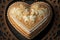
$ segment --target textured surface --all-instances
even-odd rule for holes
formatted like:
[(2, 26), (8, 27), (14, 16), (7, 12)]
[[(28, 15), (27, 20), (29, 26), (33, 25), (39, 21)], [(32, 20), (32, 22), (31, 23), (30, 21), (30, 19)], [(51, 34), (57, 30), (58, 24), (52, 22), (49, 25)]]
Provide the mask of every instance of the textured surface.
[[(53, 18), (52, 19), (54, 19), (51, 21), (52, 25), (48, 25), (48, 28), (46, 29), (45, 30), (34, 38), (34, 39), (31, 40), (40, 40), (41, 38), (42, 40), (60, 40), (60, 0), (41, 0), (47, 2), (52, 6), (53, 9)], [(15, 31), (14, 29), (12, 31), (11, 28), (9, 27), (10, 25), (8, 26), (6, 21), (6, 17), (5, 17), (6, 14), (5, 14), (6, 12), (5, 11), (6, 11), (6, 7), (7, 7), (7, 5), (11, 2), (12, 3), (12, 1), (14, 2), (13, 0), (0, 0), (0, 40), (19, 40), (20, 39), (20, 40), (27, 40), (26, 38), (22, 37), (19, 36), (17, 33), (17, 32), (15, 32), (16, 34), (13, 33), (13, 31)], [(46, 33), (46, 35), (45, 34), (43, 34), (43, 32)], [(32, 3), (32, 2), (29, 2), (29, 3)], [(51, 29), (48, 31), (48, 29)], [(22, 0), (23, 2), (24, 0)], [(36, 0), (37, 1), (37, 0)], [(26, 1), (27, 2), (27, 1)], [(51, 28), (50, 28), (51, 27)], [(46, 30), (47, 30), (47, 31)], [(48, 31), (48, 32), (47, 32)], [(17, 35), (16, 34), (17, 34)], [(42, 35), (41, 35), (42, 34)], [(23, 38), (24, 38), (24, 39)]]

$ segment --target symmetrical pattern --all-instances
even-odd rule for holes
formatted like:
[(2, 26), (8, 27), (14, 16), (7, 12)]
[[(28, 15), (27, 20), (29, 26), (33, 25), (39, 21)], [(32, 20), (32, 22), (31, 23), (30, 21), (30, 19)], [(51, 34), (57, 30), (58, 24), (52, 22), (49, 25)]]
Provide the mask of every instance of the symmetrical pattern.
[[(60, 0), (40, 0), (46, 2), (47, 2), (52, 6), (53, 10), (53, 17), (54, 15), (53, 20), (54, 20), (52, 24), (52, 27), (51, 28), (43, 38), (40, 38), (43, 40), (60, 40)], [(8, 25), (7, 25), (5, 16), (6, 14), (5, 13), (7, 5), (11, 2), (15, 0), (0, 0), (0, 40), (19, 40), (19, 38), (14, 35), (11, 31)], [(31, 40), (40, 40), (41, 39), (34, 38), (34, 39)], [(23, 1), (28, 1), (26, 0), (20, 0)], [(40, 1), (38, 0), (33, 0), (36, 1)], [(20, 40), (24, 40), (22, 39), (20, 38)], [(12, 29), (12, 31), (13, 31), (13, 30)], [(39, 35), (39, 37), (40, 37), (40, 36)]]

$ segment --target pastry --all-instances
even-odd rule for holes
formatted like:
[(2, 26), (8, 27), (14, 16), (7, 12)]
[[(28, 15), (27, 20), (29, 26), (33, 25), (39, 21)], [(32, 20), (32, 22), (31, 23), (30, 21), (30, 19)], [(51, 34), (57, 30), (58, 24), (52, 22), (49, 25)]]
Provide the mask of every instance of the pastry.
[[(17, 2), (13, 3), (13, 4), (9, 6), (7, 13), (7, 15), (8, 19), (13, 27), (20, 33), (24, 36), (29, 39), (31, 39), (37, 35), (39, 33), (48, 25), (51, 19), (52, 15), (52, 11), (50, 5), (46, 4), (48, 3), (42, 2), (36, 2), (30, 5), (24, 2)], [(36, 35), (35, 36), (35, 34), (36, 34)]]

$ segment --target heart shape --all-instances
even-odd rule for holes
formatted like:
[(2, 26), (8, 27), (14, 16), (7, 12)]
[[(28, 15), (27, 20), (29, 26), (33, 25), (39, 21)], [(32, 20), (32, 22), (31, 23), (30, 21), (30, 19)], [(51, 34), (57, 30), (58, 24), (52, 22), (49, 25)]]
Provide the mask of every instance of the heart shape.
[[(50, 22), (51, 19), (51, 16), (52, 16), (52, 11), (51, 11), (51, 8), (50, 5), (47, 4), (47, 3), (44, 2), (36, 2), (30, 5), (24, 2), (16, 2), (14, 3), (11, 6), (10, 5), (7, 12), (7, 17), (8, 17), (8, 19), (13, 26), (18, 32), (21, 33), (23, 36), (25, 36), (26, 38), (30, 39), (36, 36), (41, 30), (47, 26), (47, 24)], [(36, 33), (37, 32), (37, 33)], [(36, 35), (35, 34), (36, 34)]]

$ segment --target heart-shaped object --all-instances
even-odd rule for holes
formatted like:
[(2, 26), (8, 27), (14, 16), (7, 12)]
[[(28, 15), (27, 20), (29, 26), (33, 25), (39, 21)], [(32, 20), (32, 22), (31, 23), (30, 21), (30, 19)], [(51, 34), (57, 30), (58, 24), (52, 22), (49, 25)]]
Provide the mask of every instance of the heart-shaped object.
[(48, 3), (42, 2), (36, 2), (30, 5), (24, 2), (16, 2), (14, 3), (10, 6), (9, 7), (7, 13), (7, 15), (8, 19), (15, 29), (24, 36), (29, 39), (32, 39), (34, 37), (44, 29), (47, 25), (47, 23), (48, 25), (50, 21), (52, 16), (52, 13), (50, 5), (46, 4)]

